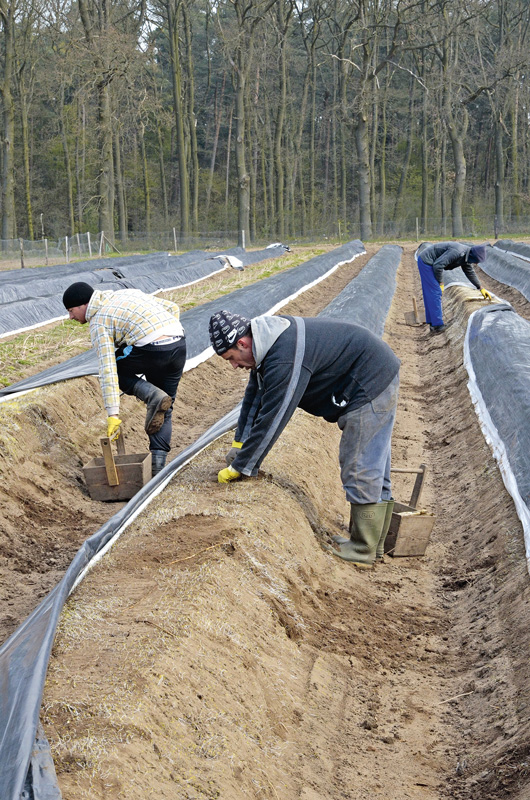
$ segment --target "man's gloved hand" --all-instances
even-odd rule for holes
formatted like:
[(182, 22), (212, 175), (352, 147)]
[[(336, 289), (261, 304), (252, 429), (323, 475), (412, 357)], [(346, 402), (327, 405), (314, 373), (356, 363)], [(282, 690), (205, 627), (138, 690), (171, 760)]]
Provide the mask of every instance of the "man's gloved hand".
[(118, 417), (112, 416), (107, 417), (107, 435), (111, 440), (115, 440), (119, 437), (120, 433), (119, 429), (122, 422)]
[(232, 443), (231, 449), (228, 452), (225, 457), (225, 460), (228, 466), (230, 466), (232, 462), (238, 454), (238, 450), (242, 448), (243, 444), (242, 442), (238, 442), (234, 440)]
[(239, 478), (241, 474), (230, 466), (226, 468), (221, 470), (218, 474), (218, 483), (228, 483)]
[(444, 290), (444, 284), (440, 284), (441, 291), (443, 294)]
[(483, 288), (481, 288), (480, 291), (485, 300), (493, 300), (493, 298), (491, 294), (486, 290)]

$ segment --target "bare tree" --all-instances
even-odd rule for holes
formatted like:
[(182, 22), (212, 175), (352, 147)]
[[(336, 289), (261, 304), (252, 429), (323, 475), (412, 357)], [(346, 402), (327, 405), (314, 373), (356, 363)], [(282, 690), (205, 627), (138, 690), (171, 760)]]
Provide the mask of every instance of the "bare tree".
[(250, 176), (247, 165), (248, 158), (246, 140), (247, 127), (246, 122), (247, 82), (255, 44), (256, 30), (269, 10), (278, 0), (232, 0), (231, 5), (235, 13), (236, 29), (233, 35), (227, 36), (225, 23), (218, 12), (217, 19), (226, 54), (233, 71), (235, 87), (236, 151), (236, 159), (238, 182), (238, 244), (244, 246), (249, 235), (250, 195)]
[(77, 0), (86, 43), (93, 63), (93, 82), (97, 90), (99, 163), (98, 189), (99, 199), (99, 229), (106, 231), (110, 237), (114, 237), (114, 178), (112, 120), (111, 85), (116, 76), (125, 74), (137, 43), (137, 38), (145, 16), (145, 0), (130, 0), (129, 6), (120, 0)]
[(1, 190), (2, 210), (2, 239), (14, 239), (16, 235), (14, 177), (15, 114), (15, 108), (13, 98), (14, 44), (15, 30), (15, 3), (8, 0), (0, 0), (0, 18), (2, 23), (3, 55), (2, 74), (0, 80), (0, 92), (2, 99), (3, 107), (2, 146), (2, 186)]

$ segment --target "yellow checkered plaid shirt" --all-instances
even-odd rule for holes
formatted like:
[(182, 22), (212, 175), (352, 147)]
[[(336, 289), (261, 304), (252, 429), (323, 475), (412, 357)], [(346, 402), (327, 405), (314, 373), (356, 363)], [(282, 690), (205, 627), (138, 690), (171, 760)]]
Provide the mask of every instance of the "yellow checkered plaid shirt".
[(116, 347), (136, 344), (140, 340), (158, 331), (163, 333), (170, 329), (173, 335), (185, 335), (179, 320), (179, 306), (171, 301), (151, 296), (135, 289), (126, 289), (115, 291), (101, 291), (95, 290), (87, 307), (86, 319), (90, 326), (90, 333), (92, 344), (97, 354), (99, 365), (99, 378), (105, 407), (109, 415), (117, 415), (120, 403), (120, 396), (115, 355)]

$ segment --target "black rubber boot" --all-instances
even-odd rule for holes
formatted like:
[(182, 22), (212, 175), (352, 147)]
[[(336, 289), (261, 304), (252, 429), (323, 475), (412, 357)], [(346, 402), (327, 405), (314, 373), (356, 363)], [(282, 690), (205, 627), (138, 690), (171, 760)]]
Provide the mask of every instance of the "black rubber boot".
[(133, 389), (133, 395), (143, 401), (147, 406), (145, 425), (145, 430), (148, 435), (156, 434), (163, 425), (165, 413), (171, 406), (173, 401), (171, 397), (162, 390), (147, 381), (139, 379)]
[(339, 558), (353, 563), (360, 568), (371, 569), (375, 561), (377, 546), (381, 537), (387, 509), (387, 502), (385, 502), (366, 504), (351, 504), (350, 531), (350, 539), (339, 545), (338, 549), (333, 548), (331, 552)]
[(155, 476), (157, 474), (165, 467), (167, 455), (166, 451), (160, 450), (151, 450), (152, 462), (152, 476)]
[(384, 544), (389, 530), (395, 501), (392, 499), (386, 502), (387, 507), (382, 531), (376, 550), (376, 562), (384, 562)]

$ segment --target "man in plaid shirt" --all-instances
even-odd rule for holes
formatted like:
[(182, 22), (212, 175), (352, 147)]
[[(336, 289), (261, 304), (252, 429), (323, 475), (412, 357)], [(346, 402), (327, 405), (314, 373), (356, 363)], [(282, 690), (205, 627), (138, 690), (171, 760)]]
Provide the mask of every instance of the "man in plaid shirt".
[(83, 282), (76, 282), (66, 289), (63, 296), (63, 303), (71, 318), (83, 324), (89, 323), (92, 344), (97, 354), (99, 365), (99, 378), (105, 407), (108, 415), (107, 434), (110, 438), (118, 438), (121, 421), (119, 417), (120, 391), (141, 399), (147, 406), (145, 429), (149, 436), (152, 458), (153, 476), (164, 467), (171, 440), (173, 404), (186, 359), (186, 347), (184, 331), (179, 319), (179, 307), (173, 302), (152, 296), (135, 289), (112, 291), (100, 291)]

